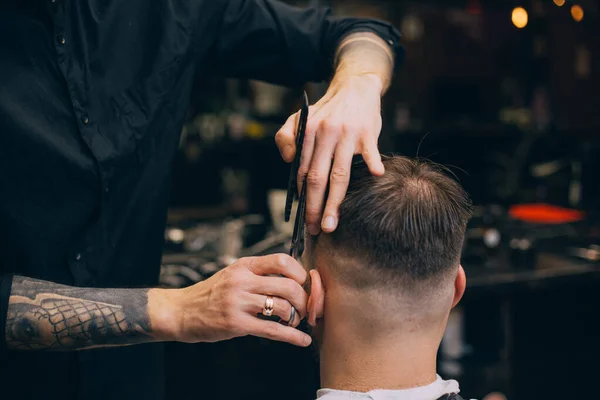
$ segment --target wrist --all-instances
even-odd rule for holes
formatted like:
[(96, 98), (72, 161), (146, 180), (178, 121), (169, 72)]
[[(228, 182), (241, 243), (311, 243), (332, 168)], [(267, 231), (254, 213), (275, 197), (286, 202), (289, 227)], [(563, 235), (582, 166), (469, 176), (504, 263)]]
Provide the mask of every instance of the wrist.
[(181, 302), (181, 294), (179, 289), (151, 289), (148, 293), (148, 304), (150, 320), (151, 320), (152, 334), (157, 341), (177, 341), (180, 335), (183, 318), (181, 314), (182, 307), (179, 305)]
[(379, 74), (368, 72), (348, 74), (343, 72), (338, 72), (330, 84), (330, 90), (336, 92), (343, 87), (355, 87), (366, 95), (371, 94), (381, 97), (385, 90), (384, 79)]
[(368, 88), (372, 89), (375, 94), (380, 97), (384, 94), (385, 89), (384, 80), (381, 75), (376, 73), (366, 72), (361, 74), (357, 74), (354, 79), (357, 79)]

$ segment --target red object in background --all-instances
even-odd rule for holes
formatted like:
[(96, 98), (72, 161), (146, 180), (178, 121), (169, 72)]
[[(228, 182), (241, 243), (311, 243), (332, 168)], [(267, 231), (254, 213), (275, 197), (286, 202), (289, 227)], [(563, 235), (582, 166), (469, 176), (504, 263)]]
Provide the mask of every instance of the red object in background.
[(482, 11), (481, 6), (479, 2), (479, 0), (470, 0), (467, 6), (467, 12), (470, 14), (477, 15), (481, 14)]
[(531, 223), (546, 224), (560, 224), (580, 221), (584, 219), (585, 214), (583, 212), (571, 209), (545, 204), (523, 204), (510, 207), (509, 214), (513, 219)]

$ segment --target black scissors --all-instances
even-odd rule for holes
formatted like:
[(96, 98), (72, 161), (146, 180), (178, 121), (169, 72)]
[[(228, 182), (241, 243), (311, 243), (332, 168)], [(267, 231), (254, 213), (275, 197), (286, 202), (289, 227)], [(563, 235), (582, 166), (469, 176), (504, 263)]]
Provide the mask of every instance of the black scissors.
[(298, 183), (297, 178), (301, 157), (309, 111), (309, 104), (306, 92), (304, 92), (304, 103), (301, 110), (296, 135), (296, 153), (291, 168), (289, 177), (288, 186), (285, 209), (285, 221), (288, 222), (290, 218), (293, 201), (296, 196), (298, 199), (298, 205), (295, 219), (292, 239), (290, 251), (290, 256), (297, 260), (302, 255), (304, 244), (304, 231), (306, 203), (306, 186), (304, 181), (301, 182), (302, 187), (299, 197), (297, 195), (298, 192), (297, 187)]
[[(301, 110), (296, 135), (296, 153), (292, 164), (288, 182), (288, 186), (285, 209), (285, 221), (289, 223), (294, 198), (297, 198), (297, 177), (305, 134), (309, 110), (308, 96), (304, 91), (304, 103)], [(304, 242), (304, 231), (306, 200), (306, 186), (303, 181), (301, 192), (298, 198), (299, 202), (295, 219), (293, 234), (290, 252), (290, 256), (297, 260), (302, 254)], [(291, 326), (295, 320), (296, 310), (293, 305), (291, 308), (291, 314), (287, 322), (273, 316), (265, 316), (264, 313), (257, 316), (264, 320), (276, 321)]]

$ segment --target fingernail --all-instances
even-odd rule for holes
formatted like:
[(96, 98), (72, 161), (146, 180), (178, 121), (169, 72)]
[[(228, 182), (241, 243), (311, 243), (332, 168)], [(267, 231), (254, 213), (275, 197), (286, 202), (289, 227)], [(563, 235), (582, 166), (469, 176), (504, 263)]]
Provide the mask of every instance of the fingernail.
[(304, 338), (304, 344), (305, 346), (309, 346), (311, 344), (312, 340), (313, 339), (309, 336), (307, 334)]
[(319, 225), (313, 224), (311, 224), (307, 226), (309, 233), (314, 236), (319, 234), (320, 230), (320, 229)]
[(325, 230), (332, 231), (335, 227), (335, 221), (334, 217), (330, 216), (329, 216), (325, 218), (323, 222), (323, 229)]
[(292, 146), (288, 144), (287, 146), (286, 144), (282, 150), (282, 155), (284, 159), (284, 160), (288, 161), (292, 159), (293, 155), (293, 148)]

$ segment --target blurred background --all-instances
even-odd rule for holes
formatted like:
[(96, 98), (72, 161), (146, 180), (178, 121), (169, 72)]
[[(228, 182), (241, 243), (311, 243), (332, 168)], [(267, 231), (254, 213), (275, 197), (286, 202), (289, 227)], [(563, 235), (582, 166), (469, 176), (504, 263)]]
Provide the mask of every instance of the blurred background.
[[(332, 8), (336, 15), (368, 16), (392, 21), (402, 33), (407, 56), (383, 102), (383, 129), (380, 141), (380, 151), (427, 158), (449, 166), (472, 197), (477, 209), (468, 229), (462, 258), (469, 284), (463, 301), (451, 316), (439, 356), (439, 374), (459, 380), (464, 398), (477, 398), (496, 390), (513, 399), (599, 398), (595, 380), (600, 356), (600, 199), (598, 175), (600, 171), (600, 11), (599, 0), (511, 0), (365, 1), (335, 0), (310, 2)], [(307, 89), (312, 104), (325, 92), (326, 84), (288, 89), (257, 82), (206, 77), (198, 79), (174, 166), (171, 202), (161, 280), (166, 287), (183, 287), (205, 279), (238, 257), (288, 251), (292, 225), (283, 223), (283, 208), (289, 167), (280, 158), (273, 137), (288, 116), (300, 108), (302, 89)], [(167, 348), (168, 398), (264, 399), (283, 396), (287, 399), (314, 399), (319, 383), (315, 351), (253, 338), (243, 338), (216, 344), (169, 344)], [(303, 7), (309, 2), (292, 2)]]

